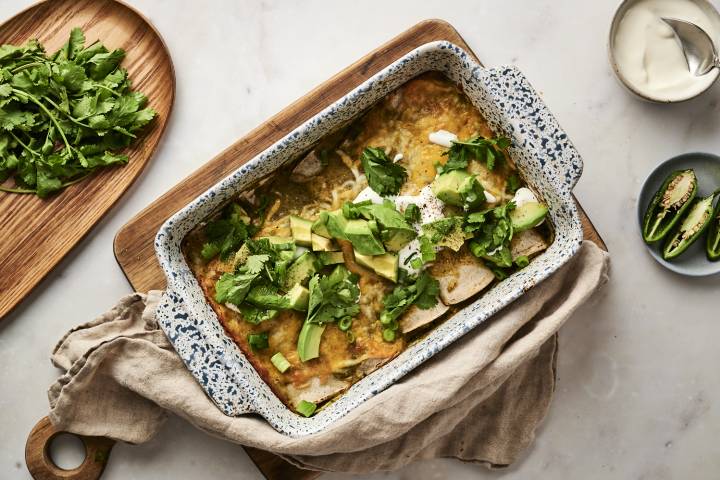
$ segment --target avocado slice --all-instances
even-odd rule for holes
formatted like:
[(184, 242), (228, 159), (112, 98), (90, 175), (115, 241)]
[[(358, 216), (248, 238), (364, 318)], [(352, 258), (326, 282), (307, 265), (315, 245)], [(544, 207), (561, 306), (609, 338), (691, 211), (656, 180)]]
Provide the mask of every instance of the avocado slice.
[(319, 346), (322, 335), (325, 329), (325, 325), (323, 325), (305, 322), (301, 330), (298, 338), (297, 349), (298, 355), (301, 361), (304, 362), (319, 356)]
[(312, 225), (311, 229), (313, 233), (321, 236), (327, 238), (332, 238), (327, 228), (328, 212), (324, 211), (320, 213), (319, 217)]
[(463, 206), (463, 196), (461, 192), (463, 185), (473, 177), (465, 170), (452, 170), (452, 171), (438, 175), (431, 184), (431, 190), (436, 197), (447, 204), (457, 206)]
[(392, 202), (380, 204), (374, 204), (363, 207), (364, 214), (373, 218), (369, 222), (372, 231), (373, 221), (381, 227), (381, 236), (384, 243), (388, 250), (393, 251), (398, 251), (417, 236), (415, 229), (408, 223), (403, 214), (398, 211)]
[(351, 242), (355, 250), (364, 255), (379, 255), (385, 253), (385, 249), (383, 245), (375, 236), (368, 221), (360, 219), (355, 220), (346, 220), (344, 231), (345, 238)]
[(305, 252), (296, 259), (290, 266), (287, 271), (285, 286), (285, 290), (290, 290), (295, 284), (306, 284), (311, 277), (317, 272), (317, 259), (313, 253), (309, 252)]
[(538, 202), (529, 202), (521, 205), (510, 212), (509, 216), (511, 220), (514, 231), (518, 232), (530, 229), (538, 225), (545, 217), (548, 211), (546, 206)]
[(332, 240), (313, 233), (311, 233), (311, 243), (313, 251), (318, 251), (325, 252), (338, 251), (339, 249), (336, 243)]
[(324, 212), (326, 220), (325, 225), (330, 238), (335, 238), (347, 240), (345, 233), (346, 226), (348, 221), (343, 214), (341, 209), (329, 212)]
[(298, 283), (296, 283), (285, 295), (289, 301), (289, 308), (295, 310), (302, 311), (306, 311), (308, 307), (309, 299), (309, 290), (305, 287)]
[(307, 246), (311, 246), (311, 237), (312, 233), (311, 230), (313, 223), (310, 221), (297, 216), (291, 215), (290, 218), (290, 227), (292, 232), (292, 236), (297, 245)]
[(344, 264), (344, 257), (343, 253), (339, 251), (333, 252), (318, 252), (317, 255), (318, 260), (322, 266), (325, 266), (339, 264)]
[(397, 282), (398, 274), (399, 258), (397, 254), (391, 253), (387, 253), (375, 256), (364, 255), (355, 250), (355, 258), (357, 263), (373, 270), (376, 274), (393, 282)]

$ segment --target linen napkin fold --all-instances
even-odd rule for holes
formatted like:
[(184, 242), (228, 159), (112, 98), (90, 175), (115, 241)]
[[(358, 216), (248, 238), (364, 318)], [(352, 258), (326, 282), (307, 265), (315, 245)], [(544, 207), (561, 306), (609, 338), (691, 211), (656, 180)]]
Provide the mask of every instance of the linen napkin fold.
[(50, 419), (58, 428), (79, 434), (102, 436), (133, 443), (147, 442), (159, 431), (169, 411), (179, 415), (207, 433), (232, 442), (274, 452), (301, 468), (357, 473), (397, 469), (419, 458), (452, 457), (493, 467), (508, 466), (532, 443), (535, 430), (547, 413), (554, 389), (558, 330), (570, 316), (607, 278), (609, 256), (594, 244), (586, 241), (576, 256), (560, 270), (499, 313), (393, 385), (356, 408), (325, 431), (296, 440), (278, 433), (258, 415), (226, 416), (210, 401), (157, 325), (154, 314), (161, 292), (137, 293), (123, 298), (113, 309), (90, 322), (73, 329), (60, 340), (53, 353), (52, 362), (66, 372), (49, 388)]

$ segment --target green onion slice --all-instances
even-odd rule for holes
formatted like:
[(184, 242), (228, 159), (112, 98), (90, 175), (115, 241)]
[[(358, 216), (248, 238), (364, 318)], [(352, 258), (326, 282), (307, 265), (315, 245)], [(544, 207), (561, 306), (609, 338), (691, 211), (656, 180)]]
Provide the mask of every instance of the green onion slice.
[(390, 342), (394, 341), (396, 337), (396, 331), (389, 328), (385, 328), (382, 333), (383, 339), (388, 342)]
[(263, 332), (255, 334), (248, 334), (247, 339), (249, 344), (253, 350), (261, 350), (269, 347), (268, 338), (268, 332)]
[(352, 324), (352, 318), (348, 316), (341, 318), (338, 324), (338, 328), (342, 331), (348, 331), (350, 328)]
[(306, 417), (310, 417), (317, 409), (317, 404), (303, 400), (301, 400), (296, 407), (296, 411)]
[(271, 359), (272, 364), (277, 368), (277, 370), (283, 373), (289, 369), (291, 365), (281, 352), (278, 352), (272, 356)]

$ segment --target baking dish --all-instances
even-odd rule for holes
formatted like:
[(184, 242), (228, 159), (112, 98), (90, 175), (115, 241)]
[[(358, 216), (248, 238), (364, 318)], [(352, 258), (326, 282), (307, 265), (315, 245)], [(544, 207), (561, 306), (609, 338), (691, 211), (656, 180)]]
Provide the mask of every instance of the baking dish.
[[(582, 228), (571, 192), (582, 171), (582, 161), (565, 134), (522, 74), (512, 66), (486, 70), (479, 66), (462, 49), (448, 42), (433, 42), (419, 47), (387, 67), (228, 176), (169, 219), (158, 232), (155, 243), (157, 255), (168, 281), (168, 289), (158, 310), (158, 321), (182, 358), (213, 401), (228, 415), (239, 415), (252, 412), (260, 414), (279, 432), (296, 437), (318, 432), (385, 388), (479, 324), (559, 268), (575, 254), (582, 240)], [(497, 133), (510, 137), (514, 141), (510, 153), (525, 179), (546, 202), (556, 237), (550, 248), (527, 267), (498, 284), (473, 303), (440, 325), (393, 360), (357, 383), (311, 418), (303, 418), (289, 410), (272, 392), (223, 329), (189, 268), (181, 251), (181, 242), (188, 232), (229, 199), (304, 153), (323, 137), (347, 124), (384, 96), (416, 75), (431, 70), (440, 71), (460, 86)]]

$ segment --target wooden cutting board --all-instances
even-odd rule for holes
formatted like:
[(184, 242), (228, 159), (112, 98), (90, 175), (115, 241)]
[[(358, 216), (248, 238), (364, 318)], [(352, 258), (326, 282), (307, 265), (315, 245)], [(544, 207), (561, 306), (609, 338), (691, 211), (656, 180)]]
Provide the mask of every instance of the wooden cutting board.
[[(418, 24), (376, 49), (301, 98), (242, 138), (193, 173), (142, 211), (120, 229), (115, 239), (114, 251), (118, 262), (135, 290), (144, 292), (153, 289), (164, 289), (165, 279), (155, 257), (153, 243), (156, 232), (165, 220), (215, 183), (264, 150), (289, 132), (399, 57), (425, 43), (437, 40), (448, 40), (473, 53), (456, 30), (449, 24), (440, 20), (428, 20)], [(318, 477), (319, 473), (298, 469), (277, 456), (267, 452), (246, 447), (246, 451), (262, 472), (269, 479), (308, 479)], [(592, 240), (605, 249), (605, 244), (585, 213), (580, 209), (586, 239)]]
[(128, 70), (134, 89), (146, 94), (150, 104), (157, 112), (157, 117), (134, 146), (127, 150), (129, 162), (126, 166), (111, 168), (100, 172), (43, 201), (35, 195), (0, 193), (0, 320), (26, 296), (89, 231), (107, 212), (140, 174), (150, 159), (163, 133), (173, 105), (175, 82), (172, 62), (162, 38), (147, 20), (130, 7), (113, 0), (48, 0), (32, 6), (0, 25), (0, 43), (20, 44), (37, 37), (49, 52), (54, 52), (66, 42), (71, 29), (77, 26), (84, 30), (88, 44), (99, 38), (109, 49), (123, 48), (127, 54), (121, 65)]

